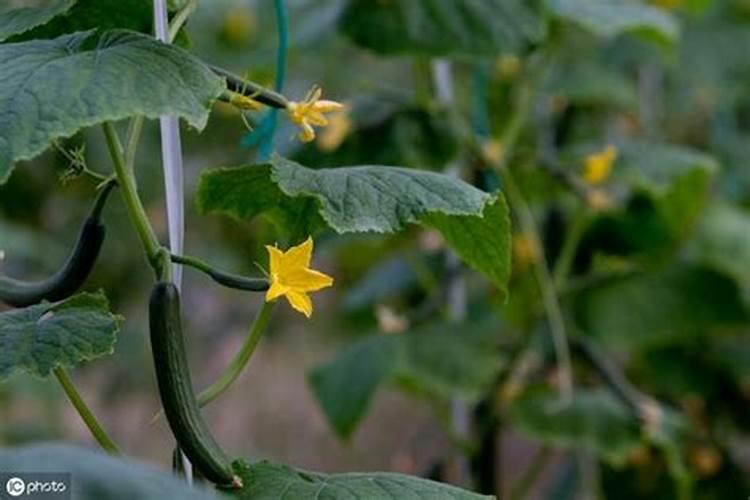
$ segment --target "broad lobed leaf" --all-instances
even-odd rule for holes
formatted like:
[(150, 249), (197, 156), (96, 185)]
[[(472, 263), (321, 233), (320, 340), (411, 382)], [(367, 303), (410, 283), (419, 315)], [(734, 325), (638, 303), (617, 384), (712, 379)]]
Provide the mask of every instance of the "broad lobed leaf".
[(236, 498), (251, 500), (280, 500), (287, 498), (298, 500), (315, 500), (319, 499), (336, 500), (409, 500), (431, 499), (438, 500), (475, 500), (495, 498), (474, 493), (452, 486), (428, 480), (396, 473), (365, 473), (323, 474), (298, 470), (285, 466), (263, 461), (251, 464), (243, 460), (238, 460), (233, 464), (235, 472), (243, 479), (244, 487), (239, 491), (231, 492)]
[(199, 184), (197, 200), (199, 209), (204, 213), (221, 213), (245, 220), (266, 212), (289, 229), (296, 228), (296, 237), (312, 233), (315, 229), (327, 226), (339, 233), (362, 232), (390, 233), (400, 230), (410, 223), (419, 223), (439, 229), (446, 240), (465, 262), (487, 276), (504, 291), (510, 272), (509, 232), (510, 228), (508, 209), (501, 195), (494, 196), (479, 190), (460, 180), (444, 175), (419, 170), (380, 166), (363, 166), (313, 170), (276, 156), (268, 164), (218, 169), (204, 173)]
[(57, 303), (44, 303), (21, 309), (0, 313), (0, 343), (3, 347), (0, 351), (0, 381), (17, 370), (22, 370), (37, 376), (48, 376), (56, 367), (71, 367), (112, 353), (122, 318), (111, 313), (106, 298), (102, 292), (94, 294), (83, 293)]
[(386, 2), (375, 0), (350, 0), (340, 20), (340, 30), (359, 45), (382, 54), (416, 54), (436, 56), (490, 56), (518, 50), (541, 39), (545, 32), (545, 27), (536, 9), (525, 0), (391, 0)]
[(612, 37), (627, 33), (642, 33), (665, 43), (674, 43), (679, 36), (679, 25), (675, 17), (668, 12), (653, 6), (642, 4), (608, 0), (548, 0), (547, 4), (554, 15), (565, 21), (576, 24), (597, 36)]
[(24, 33), (32, 29), (49, 21), (59, 15), (66, 12), (74, 6), (77, 0), (48, 0), (41, 5), (8, 8), (0, 7), (0, 43), (12, 36)]
[(112, 121), (138, 115), (154, 118), (165, 114), (179, 116), (198, 129), (205, 127), (212, 103), (224, 88), (224, 83), (201, 62), (183, 50), (157, 42), (151, 37), (131, 32), (117, 30), (106, 33), (97, 39), (91, 31), (62, 36), (53, 40), (42, 40), (0, 45), (0, 62), (5, 76), (0, 82), (0, 183), (6, 181), (16, 161), (30, 159), (41, 153), (57, 138), (70, 136), (79, 129), (107, 121)]

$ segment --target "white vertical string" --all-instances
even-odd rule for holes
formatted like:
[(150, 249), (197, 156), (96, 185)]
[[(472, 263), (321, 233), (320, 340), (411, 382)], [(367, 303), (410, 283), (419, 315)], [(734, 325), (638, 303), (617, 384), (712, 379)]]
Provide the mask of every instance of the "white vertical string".
[[(167, 210), (167, 216), (169, 231), (169, 244), (171, 252), (182, 255), (184, 246), (184, 186), (182, 152), (178, 118), (171, 116), (161, 116), (160, 121), (161, 143)], [(154, 19), (157, 40), (170, 44), (166, 0), (154, 0)], [(182, 279), (182, 269), (180, 265), (174, 263), (173, 270), (173, 281), (177, 287), (181, 289)]]
[[(453, 323), (461, 323), (466, 319), (467, 311), (467, 292), (465, 279), (460, 274), (461, 261), (454, 252), (450, 252), (446, 258), (446, 264), (450, 277), (447, 293), (447, 305), (450, 318)], [(439, 102), (448, 107), (455, 105), (455, 96), (452, 64), (449, 60), (435, 59), (431, 64), (436, 97)], [(470, 418), (468, 405), (463, 399), (456, 397), (451, 400), (451, 422), (454, 434), (461, 437), (468, 437), (470, 433)], [(468, 480), (470, 474), (468, 460), (464, 457), (456, 461), (459, 482), (465, 484)], [(456, 177), (460, 176), (460, 166), (453, 164), (448, 166), (446, 173)]]
[[(167, 217), (169, 232), (169, 243), (170, 251), (177, 254), (182, 254), (184, 246), (184, 181), (182, 152), (178, 118), (173, 116), (161, 116), (160, 121), (161, 143), (167, 210)], [(164, 43), (170, 44), (167, 7), (165, 0), (153, 0), (156, 38)], [(179, 290), (182, 284), (182, 269), (180, 265), (173, 264), (172, 280)], [(187, 481), (192, 484), (193, 477), (191, 464), (186, 457), (182, 454), (183, 467)]]

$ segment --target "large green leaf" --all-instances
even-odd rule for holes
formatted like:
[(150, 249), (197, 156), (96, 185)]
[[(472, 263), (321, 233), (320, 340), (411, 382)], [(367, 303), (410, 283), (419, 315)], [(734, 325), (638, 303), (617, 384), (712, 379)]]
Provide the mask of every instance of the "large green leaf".
[(586, 448), (611, 464), (623, 464), (630, 454), (642, 445), (640, 428), (637, 420), (628, 409), (608, 392), (601, 390), (590, 390), (578, 389), (570, 405), (562, 403), (559, 394), (547, 392), (530, 392), (518, 399), (510, 408), (509, 415), (515, 429), (522, 433), (539, 441), (548, 446), (564, 448)]
[(77, 0), (49, 0), (40, 5), (25, 7), (17, 7), (9, 9), (0, 8), (0, 42), (14, 35), (23, 33), (37, 26), (44, 24), (54, 17), (67, 11), (75, 4)]
[(626, 33), (642, 33), (665, 42), (674, 42), (679, 36), (679, 25), (676, 19), (669, 13), (656, 7), (632, 2), (625, 2), (618, 0), (548, 0), (548, 5), (551, 11), (558, 17), (566, 21), (576, 24), (598, 36), (607, 37), (613, 37)]
[[(44, 38), (48, 39), (75, 32), (95, 29), (100, 33), (114, 29), (125, 29), (146, 34), (153, 34), (153, 0), (68, 0), (74, 5), (70, 8), (39, 23), (37, 27), (26, 32), (12, 37), (10, 41), (19, 41)], [(187, 0), (168, 1), (168, 8), (171, 13), (184, 6)], [(183, 47), (185, 29), (181, 30), (175, 43)]]
[(108, 301), (102, 293), (92, 294), (83, 293), (58, 303), (45, 303), (21, 309), (0, 313), (0, 381), (18, 369), (39, 376), (47, 376), (56, 367), (70, 367), (112, 353), (121, 321), (121, 318), (110, 313)]
[(734, 281), (725, 276), (707, 268), (678, 264), (663, 272), (643, 273), (612, 279), (586, 290), (576, 298), (576, 316), (582, 330), (616, 346), (635, 347), (662, 345), (691, 339), (698, 335), (742, 326), (747, 318), (738, 288)]
[(379, 335), (366, 338), (342, 350), (333, 360), (314, 369), (308, 378), (314, 393), (332, 427), (339, 437), (348, 440), (362, 419), (379, 385), (391, 380), (419, 393), (443, 402), (459, 396), (467, 400), (476, 400), (491, 386), (503, 364), (503, 358), (493, 343), (494, 331), (491, 324), (462, 325), (460, 334), (442, 325), (434, 325), (401, 335)]
[(77, 500), (162, 500), (166, 498), (185, 500), (216, 500), (220, 497), (216, 493), (198, 485), (189, 485), (172, 474), (135, 461), (116, 457), (81, 448), (58, 444), (44, 444), (24, 448), (0, 450), (0, 470), (6, 479), (16, 473), (23, 478), (22, 474), (33, 473), (69, 473), (72, 485), (70, 498)]
[(496, 333), (495, 324), (492, 320), (479, 323), (457, 326), (453, 329), (443, 324), (424, 327), (415, 332), (399, 336), (403, 353), (393, 373), (396, 381), (431, 397), (446, 401), (456, 397), (471, 401), (475, 401), (481, 398), (491, 386), (504, 364), (504, 360), (495, 343)]
[(340, 20), (340, 29), (357, 44), (383, 54), (421, 54), (435, 56), (458, 55), (472, 57), (494, 55), (502, 52), (515, 51), (530, 43), (539, 41), (545, 33), (544, 25), (532, 6), (525, 0), (392, 0), (388, 1), (370, 0), (350, 0)]
[(443, 213), (435, 213), (429, 214), (424, 218), (424, 223), (440, 231), (447, 242), (460, 256), (463, 261), (474, 268), (483, 272), (495, 283), (504, 288), (504, 284), (508, 281), (511, 271), (511, 253), (509, 236), (511, 229), (510, 212), (504, 198), (499, 198), (485, 209), (482, 217), (470, 216), (450, 216)]
[(284, 498), (299, 500), (416, 500), (423, 499), (446, 500), (475, 500), (493, 498), (432, 481), (396, 473), (366, 473), (322, 474), (298, 470), (264, 461), (252, 464), (239, 460), (234, 463), (234, 471), (243, 479), (244, 487), (240, 490), (232, 493), (237, 498), (251, 500), (280, 500)]
[(504, 290), (510, 273), (509, 231), (510, 225), (507, 207), (501, 195), (493, 196), (452, 177), (425, 171), (383, 166), (368, 166), (313, 170), (276, 156), (268, 164), (218, 169), (204, 173), (201, 178), (197, 199), (199, 209), (204, 213), (223, 213), (238, 218), (249, 218), (267, 212), (289, 228), (296, 227), (311, 233), (317, 228), (326, 225), (339, 233), (362, 232), (388, 233), (400, 230), (408, 223), (421, 223), (438, 229), (461, 258)]
[(201, 129), (205, 126), (213, 100), (221, 93), (224, 83), (201, 62), (181, 49), (160, 43), (148, 36), (122, 31), (112, 31), (95, 40), (92, 32), (78, 33), (54, 39), (0, 45), (0, 63), (6, 76), (0, 83), (0, 183), (8, 179), (14, 162), (32, 158), (42, 152), (55, 139), (69, 136), (82, 128), (106, 121), (113, 121), (136, 115), (142, 115), (152, 118), (167, 114), (185, 118), (192, 126)]

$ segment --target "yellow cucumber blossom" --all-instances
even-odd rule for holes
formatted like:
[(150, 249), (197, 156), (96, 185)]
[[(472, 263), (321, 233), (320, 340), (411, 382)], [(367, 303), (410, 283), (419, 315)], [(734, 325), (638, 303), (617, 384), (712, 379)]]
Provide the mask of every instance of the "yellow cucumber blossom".
[(306, 241), (299, 245), (295, 246), (284, 252), (274, 246), (266, 246), (270, 261), (270, 287), (266, 295), (266, 301), (270, 302), (281, 296), (285, 296), (292, 307), (309, 318), (313, 310), (313, 306), (308, 293), (332, 286), (334, 278), (309, 268), (313, 250), (313, 239), (309, 236)]
[(618, 151), (616, 147), (609, 145), (602, 151), (590, 155), (586, 158), (583, 176), (584, 180), (589, 184), (596, 185), (603, 183), (608, 179), (611, 173), (613, 165), (616, 160), (618, 155)]
[(315, 131), (313, 126), (320, 127), (324, 127), (328, 124), (328, 120), (323, 114), (330, 113), (344, 109), (344, 105), (334, 101), (320, 99), (322, 95), (322, 89), (316, 85), (308, 94), (304, 101), (297, 102), (291, 101), (286, 108), (291, 121), (299, 126), (301, 130), (298, 136), (301, 142), (312, 142), (315, 138)]

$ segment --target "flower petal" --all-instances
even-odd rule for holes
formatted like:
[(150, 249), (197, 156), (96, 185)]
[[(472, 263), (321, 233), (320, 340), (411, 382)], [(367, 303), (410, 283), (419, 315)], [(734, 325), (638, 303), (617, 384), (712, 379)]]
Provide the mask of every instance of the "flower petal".
[(273, 282), (267, 292), (265, 298), (266, 302), (270, 302), (285, 294), (289, 293), (289, 287), (281, 284), (277, 282)]
[(301, 130), (298, 136), (299, 140), (304, 143), (312, 142), (315, 138), (315, 132), (312, 126), (308, 123), (306, 119), (300, 124)]
[(310, 292), (319, 290), (333, 285), (333, 278), (321, 272), (314, 270), (305, 268), (303, 269), (296, 269), (284, 275), (284, 285), (294, 290), (305, 292)]
[(328, 119), (321, 113), (312, 109), (307, 116), (307, 120), (311, 125), (316, 126), (323, 127), (328, 125)]
[(280, 250), (274, 246), (266, 245), (266, 248), (269, 254), (269, 263), (270, 271), (271, 275), (278, 274), (283, 267), (284, 257), (284, 253)]
[(304, 314), (307, 318), (311, 317), (313, 311), (313, 307), (312, 302), (308, 295), (303, 292), (299, 292), (292, 290), (286, 294), (286, 297), (292, 307), (296, 310)]
[(329, 100), (320, 100), (315, 103), (314, 108), (317, 111), (323, 113), (329, 113), (342, 110), (346, 106), (343, 104), (335, 101)]
[(285, 275), (297, 269), (303, 269), (309, 267), (314, 247), (313, 239), (309, 236), (306, 240), (300, 244), (292, 247), (284, 253), (283, 260), (284, 269), (281, 274)]

